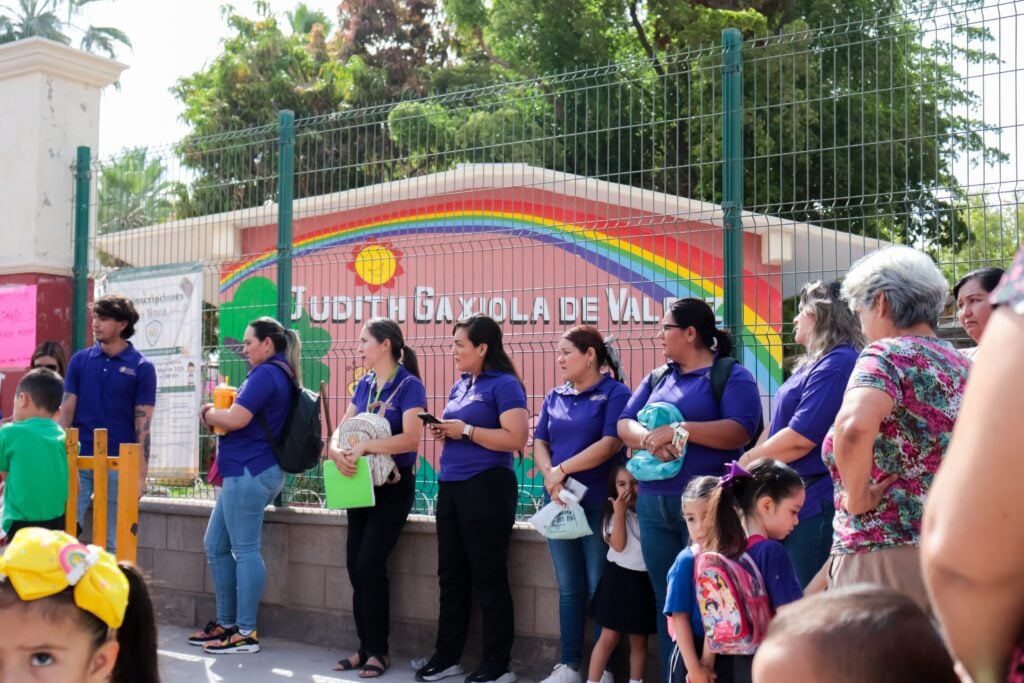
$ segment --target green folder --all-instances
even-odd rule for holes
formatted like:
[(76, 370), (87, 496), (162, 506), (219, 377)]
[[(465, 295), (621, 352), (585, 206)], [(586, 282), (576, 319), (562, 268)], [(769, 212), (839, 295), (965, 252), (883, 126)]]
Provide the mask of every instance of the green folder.
[(328, 509), (346, 509), (366, 507), (371, 507), (375, 505), (375, 495), (367, 459), (362, 457), (357, 460), (357, 473), (351, 477), (344, 476), (330, 459), (324, 461), (324, 484), (326, 493)]

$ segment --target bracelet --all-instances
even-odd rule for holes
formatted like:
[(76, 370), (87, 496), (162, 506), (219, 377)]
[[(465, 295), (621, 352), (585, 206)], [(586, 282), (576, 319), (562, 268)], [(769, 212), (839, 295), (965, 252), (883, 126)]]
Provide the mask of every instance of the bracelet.
[(557, 469), (561, 472), (563, 476), (567, 478), (570, 475), (564, 467), (564, 463), (558, 465), (553, 468), (552, 469), (552, 470)]
[(206, 423), (208, 413), (213, 409), (212, 406), (204, 406), (201, 412), (200, 416), (201, 422)]

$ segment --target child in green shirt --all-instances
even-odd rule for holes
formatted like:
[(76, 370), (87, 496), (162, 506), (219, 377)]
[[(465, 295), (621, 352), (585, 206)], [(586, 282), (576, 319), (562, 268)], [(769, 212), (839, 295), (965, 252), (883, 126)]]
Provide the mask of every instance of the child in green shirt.
[(8, 543), (20, 528), (39, 527), (57, 530), (64, 530), (69, 477), (64, 432), (54, 419), (63, 398), (63, 381), (55, 371), (39, 367), (26, 374), (15, 389), (13, 422), (0, 427), (0, 477), (4, 478), (4, 504), (0, 527), (7, 535)]

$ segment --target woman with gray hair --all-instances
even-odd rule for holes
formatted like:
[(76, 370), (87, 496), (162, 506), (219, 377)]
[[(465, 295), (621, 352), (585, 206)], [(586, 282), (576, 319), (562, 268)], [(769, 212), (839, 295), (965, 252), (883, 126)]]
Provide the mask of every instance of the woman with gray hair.
[(799, 514), (799, 524), (784, 541), (802, 587), (807, 585), (828, 558), (832, 544), (832, 525), (835, 512), (832, 481), (821, 456), (822, 443), (833, 423), (842, 402), (845, 389), (864, 341), (857, 318), (841, 297), (841, 286), (838, 281), (809, 283), (801, 289), (797, 314), (793, 321), (795, 341), (806, 349), (797, 361), (792, 374), (776, 393), (768, 438), (743, 456), (740, 461), (745, 466), (760, 458), (775, 459), (788, 464), (802, 477), (807, 497)]
[(836, 511), (831, 559), (826, 565), (829, 587), (864, 582), (884, 585), (904, 593), (928, 611), (930, 606), (920, 570), (919, 549), (924, 502), (950, 440), (971, 363), (949, 343), (936, 337), (935, 327), (948, 295), (947, 282), (928, 255), (906, 246), (893, 246), (871, 253), (852, 265), (841, 291), (860, 320), (862, 329), (869, 343), (857, 360), (833, 428), (823, 443), (822, 456), (830, 471), (835, 490)]

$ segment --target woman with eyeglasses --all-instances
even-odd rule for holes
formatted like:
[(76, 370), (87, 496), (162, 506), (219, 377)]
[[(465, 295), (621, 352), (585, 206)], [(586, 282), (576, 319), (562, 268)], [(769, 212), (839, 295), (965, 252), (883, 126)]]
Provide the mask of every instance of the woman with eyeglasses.
[(65, 350), (59, 342), (53, 341), (44, 341), (38, 345), (31, 357), (30, 365), (30, 369), (43, 368), (52, 370), (62, 376), (63, 378), (66, 374), (67, 363)]
[(740, 461), (744, 466), (760, 458), (770, 458), (786, 463), (800, 475), (804, 483), (806, 498), (799, 514), (799, 524), (783, 542), (791, 558), (801, 585), (806, 586), (828, 558), (832, 543), (832, 523), (835, 513), (831, 476), (821, 457), (821, 447), (840, 407), (848, 381), (865, 340), (857, 317), (842, 299), (840, 282), (834, 281), (829, 283), (811, 282), (800, 291), (798, 311), (794, 321), (794, 340), (806, 350), (797, 361), (792, 374), (776, 393), (768, 438), (743, 456)]
[[(653, 585), (658, 607), (665, 605), (668, 571), (689, 540), (680, 502), (682, 493), (692, 478), (707, 475), (724, 475), (726, 463), (738, 459), (757, 431), (762, 415), (760, 392), (752, 374), (739, 363), (732, 365), (719, 401), (712, 388), (713, 368), (731, 355), (732, 341), (729, 333), (716, 327), (715, 314), (707, 303), (697, 297), (677, 300), (664, 315), (658, 336), (667, 365), (650, 373), (635, 390), (618, 421), (618, 435), (629, 448), (647, 450), (664, 462), (680, 457), (682, 435), (688, 433), (685, 457), (678, 473), (667, 479), (640, 482), (636, 508), (639, 522), (642, 554)], [(645, 406), (659, 402), (672, 404), (680, 411), (684, 420), (649, 430), (638, 421), (638, 415)], [(658, 614), (659, 646), (662, 682), (669, 678), (669, 659), (673, 644), (668, 634), (666, 620)]]

